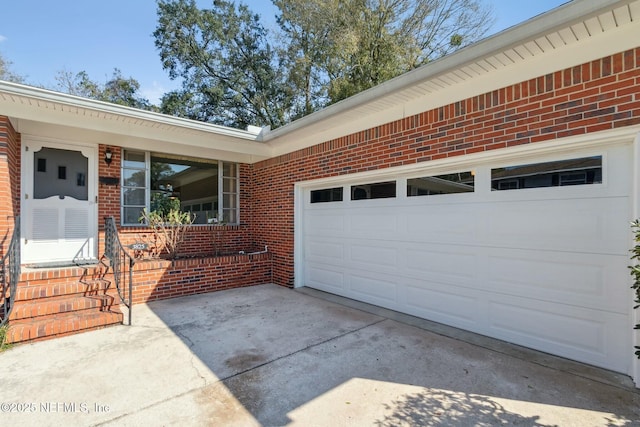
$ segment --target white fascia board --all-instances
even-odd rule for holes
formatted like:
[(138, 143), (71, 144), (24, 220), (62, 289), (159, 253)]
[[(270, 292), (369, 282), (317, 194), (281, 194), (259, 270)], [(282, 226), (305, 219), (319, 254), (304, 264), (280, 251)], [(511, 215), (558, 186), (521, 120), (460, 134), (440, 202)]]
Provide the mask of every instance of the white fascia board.
[[(589, 45), (582, 48), (575, 43), (556, 56), (558, 61), (549, 63), (549, 54), (536, 61), (544, 67), (528, 68), (529, 60), (521, 61), (517, 70), (511, 66), (504, 67), (504, 74), (511, 76), (508, 83), (501, 77), (496, 79), (494, 72), (488, 73), (491, 83), (483, 86), (480, 91), (475, 84), (476, 79), (471, 79), (463, 95), (454, 100), (448, 94), (453, 94), (448, 88), (442, 91), (444, 101), (434, 102), (428, 100), (430, 95), (411, 103), (422, 107), (407, 109), (405, 103), (356, 121), (351, 117), (340, 127), (339, 115), (347, 115), (352, 110), (457, 70), (462, 69), (483, 59), (519, 46), (602, 13), (629, 4), (633, 0), (581, 0), (567, 3), (553, 10), (466, 47), (456, 52), (339, 102), (265, 134), (263, 140), (274, 148), (273, 156), (280, 155), (326, 141), (343, 135), (368, 129), (372, 123), (383, 124), (462, 99), (555, 71), (562, 66), (561, 56), (567, 66), (576, 65), (577, 55), (564, 56), (569, 50), (582, 51), (583, 62), (611, 53), (615, 53), (637, 46), (638, 23), (629, 24), (625, 29), (627, 37), (620, 37), (621, 31), (614, 30), (615, 35), (611, 37), (600, 37), (602, 49), (595, 50)], [(523, 77), (521, 70), (528, 70), (529, 77)], [(431, 104), (431, 108), (425, 108), (424, 99)], [(476, 90), (468, 92), (468, 86)]]

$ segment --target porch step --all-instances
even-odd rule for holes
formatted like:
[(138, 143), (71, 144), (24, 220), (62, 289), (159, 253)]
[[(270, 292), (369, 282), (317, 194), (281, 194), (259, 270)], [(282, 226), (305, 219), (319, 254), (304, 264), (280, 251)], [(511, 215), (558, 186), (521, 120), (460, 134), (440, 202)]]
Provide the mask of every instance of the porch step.
[(104, 311), (108, 310), (117, 304), (113, 295), (105, 294), (88, 296), (78, 295), (66, 295), (41, 298), (25, 301), (18, 301), (15, 305), (9, 317), (9, 321), (23, 319), (34, 318), (72, 312), (76, 312), (94, 309), (92, 310)]
[(116, 308), (106, 311), (94, 311), (72, 312), (28, 319), (21, 319), (10, 322), (6, 337), (6, 343), (18, 343), (28, 341), (42, 340), (91, 330), (100, 329), (112, 325), (122, 324), (123, 318), (123, 314)]
[(82, 295), (87, 296), (113, 292), (109, 281), (98, 279), (92, 279), (85, 282), (64, 280), (57, 282), (53, 282), (41, 283), (33, 285), (22, 285), (18, 286), (15, 299), (17, 301), (24, 301), (43, 298), (47, 298), (68, 295)]
[(15, 294), (14, 305), (9, 318), (9, 326), (6, 337), (8, 344), (47, 339), (122, 323), (123, 317), (118, 304), (120, 300), (114, 287), (109, 280), (104, 280), (105, 265), (78, 266), (46, 269), (24, 269)]

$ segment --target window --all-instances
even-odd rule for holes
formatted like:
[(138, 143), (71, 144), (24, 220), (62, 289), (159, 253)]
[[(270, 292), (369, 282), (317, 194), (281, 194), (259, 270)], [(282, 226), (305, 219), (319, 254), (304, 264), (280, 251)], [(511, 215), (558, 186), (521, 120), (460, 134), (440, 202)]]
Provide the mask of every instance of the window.
[(324, 189), (311, 191), (311, 198), (310, 202), (313, 203), (336, 202), (343, 200), (343, 187), (336, 187), (334, 188)]
[(165, 210), (178, 205), (182, 211), (191, 212), (194, 216), (194, 224), (207, 224), (222, 221), (226, 223), (235, 224), (239, 222), (239, 169), (236, 164), (214, 160), (191, 158), (174, 155), (124, 150), (122, 168), (122, 223), (130, 225), (139, 224), (143, 209), (153, 210)]
[(123, 152), (122, 173), (122, 224), (139, 224), (142, 211), (147, 205), (148, 194), (147, 193), (148, 184), (147, 179), (147, 155), (144, 153), (128, 151)]
[(463, 172), (442, 175), (414, 178), (407, 179), (407, 196), (415, 196), (436, 195), (460, 193), (474, 192), (474, 176), (471, 171)]
[(507, 190), (531, 188), (575, 185), (598, 184), (602, 183), (602, 156), (591, 157), (523, 165), (492, 169), (491, 176), (492, 190)]
[(222, 208), (221, 210), (223, 223), (239, 223), (239, 177), (239, 169), (237, 164), (224, 162), (222, 169), (222, 184), (220, 189), (223, 196), (222, 199)]
[(37, 161), (37, 171), (40, 172), (45, 172), (47, 171), (46, 164), (46, 158), (38, 158)]
[(382, 198), (392, 198), (396, 197), (396, 181), (388, 181), (386, 182), (374, 183), (370, 184), (356, 185), (351, 187), (351, 200), (375, 199)]

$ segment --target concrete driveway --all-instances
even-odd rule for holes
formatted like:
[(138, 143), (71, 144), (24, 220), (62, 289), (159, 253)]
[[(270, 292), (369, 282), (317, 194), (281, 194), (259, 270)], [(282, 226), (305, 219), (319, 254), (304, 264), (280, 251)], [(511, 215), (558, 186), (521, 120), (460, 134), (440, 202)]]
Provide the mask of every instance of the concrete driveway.
[(120, 326), (60, 339), (19, 346), (0, 354), (1, 371), (0, 396), (2, 425), (104, 425), (125, 426), (160, 425), (266, 426), (295, 425), (308, 426), (363, 425), (386, 426), (411, 425), (444, 425), (595, 426), (640, 425), (640, 396), (627, 377), (417, 319), (314, 291), (294, 291), (270, 284), (133, 306), (134, 326)]

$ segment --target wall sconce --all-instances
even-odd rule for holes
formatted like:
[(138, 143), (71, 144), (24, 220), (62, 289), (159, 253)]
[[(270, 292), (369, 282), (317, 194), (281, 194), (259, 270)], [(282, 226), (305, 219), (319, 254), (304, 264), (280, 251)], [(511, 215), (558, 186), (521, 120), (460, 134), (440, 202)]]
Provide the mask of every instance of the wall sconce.
[(112, 161), (112, 157), (113, 153), (111, 152), (110, 148), (107, 148), (105, 152), (104, 160), (107, 165), (110, 165)]

